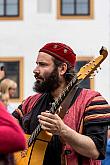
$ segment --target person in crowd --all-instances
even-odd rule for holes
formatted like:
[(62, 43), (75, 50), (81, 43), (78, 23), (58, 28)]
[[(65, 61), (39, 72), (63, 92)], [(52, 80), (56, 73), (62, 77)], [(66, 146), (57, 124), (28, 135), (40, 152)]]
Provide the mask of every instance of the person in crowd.
[(14, 81), (8, 78), (6, 78), (2, 80), (0, 84), (0, 93), (2, 101), (3, 101), (7, 108), (8, 112), (12, 113), (13, 112), (15, 108), (9, 103), (10, 98), (13, 98), (15, 94), (17, 87), (17, 83)]
[(0, 69), (0, 83), (5, 77), (5, 73), (6, 75), (5, 70), (4, 66), (1, 66)]
[(6, 154), (12, 152), (10, 153), (15, 152), (20, 150), (24, 150), (26, 146), (26, 141), (24, 133), (19, 124), (18, 124), (13, 116), (7, 112), (6, 108), (2, 102), (0, 100), (0, 153)]
[(9, 94), (7, 93), (3, 93), (5, 94), (0, 93), (0, 99), (5, 106), (7, 107), (8, 106), (9, 98)]
[(107, 140), (106, 153), (105, 158), (106, 159), (102, 160), (102, 164), (100, 165), (110, 165), (110, 125), (108, 128), (108, 136)]
[[(0, 99), (4, 104), (7, 108), (8, 104), (9, 98), (9, 94), (5, 88), (3, 90), (3, 94), (1, 89), (0, 90)], [(3, 81), (4, 78), (5, 80), (5, 71), (4, 66), (1, 66), (0, 71), (0, 83)], [(1, 88), (1, 84), (0, 84), (0, 88)]]
[(22, 129), (15, 119), (14, 119), (12, 115), (7, 112), (6, 108), (2, 102), (0, 100), (0, 164), (3, 165), (14, 165), (15, 163), (15, 162), (14, 158), (13, 153), (18, 151), (25, 150), (26, 148), (26, 138), (24, 133)]
[[(105, 152), (107, 136), (107, 132), (108, 124), (110, 121), (110, 107), (107, 102), (99, 92), (89, 89), (77, 87), (77, 96), (75, 100), (71, 98), (71, 102), (65, 113), (64, 108), (60, 108), (59, 115), (56, 113), (50, 113), (50, 110), (54, 103), (58, 101), (70, 81), (76, 77), (75, 69), (76, 55), (72, 49), (67, 45), (58, 42), (51, 42), (43, 46), (39, 51), (36, 62), (36, 66), (33, 72), (35, 77), (36, 81), (34, 85), (34, 91), (37, 92), (35, 95), (28, 97), (20, 107), (20, 108), (14, 111), (13, 114), (20, 122), (23, 128), (26, 133), (31, 134), (40, 123), (42, 129), (49, 132), (53, 135), (46, 149), (45, 156), (44, 155), (43, 165), (78, 165), (100, 165), (101, 161), (100, 160), (105, 158)], [(60, 115), (60, 113), (64, 114), (62, 118)]]
[(1, 93), (9, 93), (9, 97), (12, 98), (15, 94), (17, 87), (17, 83), (15, 81), (8, 78), (5, 78), (5, 79), (1, 81), (0, 85), (0, 89)]
[[(12, 153), (15, 152), (26, 149), (26, 140), (24, 132), (18, 123), (12, 115), (8, 113), (6, 107), (0, 98), (0, 164), (6, 164), (6, 165), (10, 164), (10, 165), (14, 164), (14, 160), (12, 158)], [(1, 70), (3, 71), (0, 70), (0, 79), (2, 79), (3, 78), (5, 74), (3, 72), (5, 71)]]

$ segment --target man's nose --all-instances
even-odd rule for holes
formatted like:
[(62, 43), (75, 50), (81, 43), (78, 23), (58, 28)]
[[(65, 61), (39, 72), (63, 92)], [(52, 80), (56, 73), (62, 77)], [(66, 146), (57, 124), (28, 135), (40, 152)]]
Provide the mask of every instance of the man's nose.
[(33, 73), (38, 73), (39, 75), (40, 71), (38, 66), (37, 65), (33, 71)]

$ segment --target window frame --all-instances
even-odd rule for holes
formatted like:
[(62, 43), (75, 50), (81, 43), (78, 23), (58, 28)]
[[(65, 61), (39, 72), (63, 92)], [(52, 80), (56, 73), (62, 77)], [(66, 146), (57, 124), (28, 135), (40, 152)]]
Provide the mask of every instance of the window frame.
[[(91, 60), (93, 60), (94, 57), (92, 56), (78, 56), (76, 62), (76, 66), (77, 64), (77, 62), (83, 62), (84, 61), (85, 62), (86, 60), (88, 64)], [(91, 78), (88, 79), (90, 79), (90, 83), (89, 86), (90, 84), (90, 89), (94, 90), (94, 76), (91, 80)], [(85, 81), (85, 80), (84, 79), (84, 81)]]
[(61, 0), (57, 0), (57, 19), (93, 19), (94, 17), (94, 0), (90, 0), (90, 15), (64, 15), (66, 16), (61, 15)]
[[(22, 102), (24, 94), (23, 90), (24, 88), (23, 89), (24, 81), (23, 77), (24, 69), (24, 58), (22, 57), (0, 57), (0, 61), (1, 63), (4, 62), (8, 62), (6, 63), (11, 62), (19, 62), (19, 68), (18, 72), (20, 72), (18, 74), (19, 78), (19, 82), (16, 83), (19, 83), (19, 90), (18, 88), (19, 92), (19, 97), (15, 98), (10, 98), (10, 101), (13, 102)], [(8, 77), (7, 75), (6, 79)]]
[(17, 16), (11, 15), (13, 16), (0, 16), (0, 20), (22, 20), (23, 18), (23, 0), (19, 0), (19, 6), (18, 7), (19, 15)]

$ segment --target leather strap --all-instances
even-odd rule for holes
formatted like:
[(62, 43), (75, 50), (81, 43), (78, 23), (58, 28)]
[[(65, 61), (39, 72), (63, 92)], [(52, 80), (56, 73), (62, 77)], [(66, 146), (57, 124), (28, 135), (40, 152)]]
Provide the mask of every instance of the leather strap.
[[(81, 90), (81, 88), (80, 88), (77, 86), (76, 86), (72, 88), (69, 93), (63, 101), (60, 106), (58, 110), (58, 112), (59, 116), (63, 119), (66, 113), (68, 113), (68, 110), (72, 103), (73, 104), (74, 103), (79, 94)], [(78, 90), (79, 88), (80, 90)]]

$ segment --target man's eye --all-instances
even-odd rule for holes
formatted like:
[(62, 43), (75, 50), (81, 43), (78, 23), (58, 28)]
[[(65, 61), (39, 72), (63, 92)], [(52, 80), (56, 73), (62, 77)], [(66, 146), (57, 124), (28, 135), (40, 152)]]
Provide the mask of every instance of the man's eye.
[(45, 63), (41, 63), (38, 65), (43, 66), (47, 66), (47, 64)]

